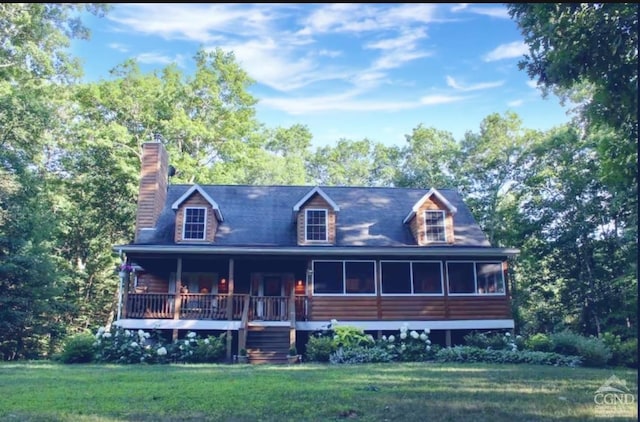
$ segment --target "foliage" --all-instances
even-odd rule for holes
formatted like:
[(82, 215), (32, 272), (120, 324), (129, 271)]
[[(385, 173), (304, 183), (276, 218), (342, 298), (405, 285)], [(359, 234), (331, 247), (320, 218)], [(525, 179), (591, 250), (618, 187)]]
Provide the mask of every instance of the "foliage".
[(166, 344), (158, 333), (150, 333), (143, 330), (133, 331), (117, 327), (112, 327), (108, 331), (102, 327), (96, 332), (94, 345), (97, 362), (108, 363), (131, 364), (139, 363), (158, 364), (175, 362), (186, 363), (211, 363), (220, 361), (224, 354), (226, 346), (225, 333), (218, 336), (209, 336), (203, 339), (195, 332), (189, 332), (185, 338)]
[(625, 366), (638, 369), (638, 342), (637, 338), (633, 338), (625, 340), (622, 340), (621, 336), (610, 333), (604, 333), (602, 340), (607, 347), (611, 350), (611, 358), (609, 362), (611, 365), (618, 366)]
[(323, 362), (329, 362), (330, 356), (336, 349), (333, 339), (331, 337), (314, 334), (310, 336), (306, 345), (306, 353), (308, 361)]
[(619, 251), (617, 259), (622, 263), (622, 274), (616, 278), (616, 283), (634, 285), (637, 291), (638, 194), (638, 7), (633, 3), (512, 3), (508, 5), (510, 15), (519, 27), (530, 50), (520, 65), (546, 92), (550, 90), (578, 104), (578, 117), (581, 129), (593, 138), (599, 165), (587, 174), (590, 179), (597, 179), (608, 188), (609, 197), (607, 201), (616, 211), (616, 226)]
[(80, 363), (89, 363), (94, 361), (94, 357), (95, 351), (94, 346), (95, 338), (91, 334), (85, 333), (81, 333), (71, 336), (66, 340), (62, 351), (60, 355), (60, 361), (67, 364)]
[(553, 348), (553, 343), (549, 336), (543, 333), (536, 333), (527, 338), (525, 342), (527, 348), (533, 351), (550, 352)]
[(393, 349), (389, 350), (387, 349), (386, 345), (377, 345), (367, 347), (363, 346), (356, 346), (349, 348), (340, 348), (330, 355), (329, 362), (333, 364), (351, 364), (374, 363), (386, 363), (396, 361), (397, 357)]
[[(479, 332), (475, 331), (464, 336), (465, 344), (468, 346), (484, 349), (503, 350), (518, 350), (518, 345), (516, 342), (516, 338), (513, 338), (509, 332), (502, 333), (494, 332)], [(518, 341), (522, 339), (517, 336)]]
[(220, 361), (223, 356), (226, 349), (226, 332), (217, 337), (213, 336), (209, 336), (205, 338), (199, 338), (196, 332), (190, 332), (182, 342), (178, 347), (179, 352), (176, 358), (178, 362), (195, 363), (210, 363)]
[(335, 348), (350, 348), (358, 346), (365, 346), (373, 344), (373, 338), (370, 336), (365, 334), (363, 330), (355, 327), (343, 325), (332, 324), (331, 328), (333, 332), (333, 340)]
[(475, 363), (482, 362), (489, 363), (512, 364), (525, 364), (546, 365), (574, 367), (581, 365), (581, 357), (577, 356), (573, 356), (550, 352), (482, 349), (470, 346), (455, 346), (441, 349), (436, 354), (435, 359), (439, 362), (454, 362)]
[(550, 336), (553, 346), (552, 351), (558, 353), (566, 355), (573, 355), (580, 356), (583, 360), (583, 365), (588, 366), (601, 367), (606, 365), (611, 357), (611, 352), (604, 342), (600, 339), (595, 337), (585, 337), (567, 330), (555, 333)]

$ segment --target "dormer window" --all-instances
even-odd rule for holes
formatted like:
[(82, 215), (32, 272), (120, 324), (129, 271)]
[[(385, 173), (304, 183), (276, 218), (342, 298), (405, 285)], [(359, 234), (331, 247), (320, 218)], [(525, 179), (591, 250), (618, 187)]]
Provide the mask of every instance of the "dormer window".
[(440, 210), (424, 210), (425, 230), (425, 240), (428, 242), (446, 242), (445, 212)]
[(185, 210), (184, 216), (183, 239), (188, 240), (205, 240), (206, 226), (206, 208), (202, 207), (186, 207)]
[(308, 241), (318, 241), (325, 242), (328, 240), (327, 233), (327, 209), (305, 209), (306, 214), (305, 223), (306, 221), (305, 231), (306, 235), (304, 240)]

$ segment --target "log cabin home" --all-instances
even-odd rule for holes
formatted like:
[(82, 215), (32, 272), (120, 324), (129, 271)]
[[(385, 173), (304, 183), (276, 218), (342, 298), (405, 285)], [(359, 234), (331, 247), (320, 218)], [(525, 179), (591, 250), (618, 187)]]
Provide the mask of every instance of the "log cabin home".
[(515, 249), (492, 247), (460, 196), (455, 190), (370, 187), (298, 186), (200, 185), (169, 184), (168, 156), (161, 142), (144, 143), (134, 242), (113, 247), (134, 271), (121, 274), (117, 325), (127, 329), (162, 330), (176, 338), (190, 331), (212, 334), (227, 332), (227, 358), (245, 348), (254, 362), (286, 361), (287, 350), (294, 345), (301, 351), (311, 332), (325, 328), (331, 320), (360, 328), (375, 336), (397, 331), (404, 322), (413, 330), (430, 329), (432, 340), (446, 345), (470, 330), (514, 329), (506, 271), (508, 260), (519, 252)]

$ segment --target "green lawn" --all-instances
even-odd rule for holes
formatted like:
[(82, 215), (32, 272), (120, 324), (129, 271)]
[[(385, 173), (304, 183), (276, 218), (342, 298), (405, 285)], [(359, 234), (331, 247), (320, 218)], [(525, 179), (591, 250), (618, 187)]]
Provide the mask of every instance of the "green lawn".
[[(158, 365), (154, 366), (66, 365), (43, 362), (0, 364), (0, 421), (321, 421), (347, 420), (370, 421), (532, 421), (637, 420), (637, 371), (621, 369), (595, 369), (516, 365), (455, 364), (418, 363), (361, 365), (334, 365), (306, 364), (289, 366), (245, 365)], [(620, 411), (620, 407), (610, 406), (597, 408), (593, 398), (596, 391), (613, 374), (625, 382), (636, 400), (622, 411), (626, 418), (602, 417), (602, 411)]]

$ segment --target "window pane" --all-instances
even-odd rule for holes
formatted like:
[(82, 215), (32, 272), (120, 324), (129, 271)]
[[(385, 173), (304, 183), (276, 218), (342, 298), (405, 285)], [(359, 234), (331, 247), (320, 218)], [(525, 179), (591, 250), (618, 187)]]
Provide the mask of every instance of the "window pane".
[(314, 293), (343, 293), (343, 262), (314, 262), (314, 271), (313, 275), (314, 283)]
[(320, 240), (324, 241), (327, 240), (326, 221), (326, 210), (306, 210), (306, 240)]
[(449, 292), (452, 293), (475, 293), (474, 264), (470, 262), (448, 262), (447, 265), (448, 272)]
[(369, 293), (375, 293), (375, 287), (374, 262), (345, 262), (346, 282), (346, 293), (360, 294)]
[(442, 293), (441, 270), (441, 266), (439, 262), (414, 262), (412, 264), (414, 293), (425, 293), (438, 294)]
[(478, 293), (505, 293), (503, 276), (501, 263), (476, 263), (476, 271), (477, 277)]
[(410, 262), (382, 262), (382, 293), (408, 294), (411, 293)]
[(446, 240), (445, 233), (445, 226), (444, 213), (441, 211), (425, 211), (425, 236), (427, 241), (442, 241), (442, 242)]
[(185, 212), (184, 239), (204, 239), (205, 223), (205, 208), (186, 208)]

